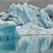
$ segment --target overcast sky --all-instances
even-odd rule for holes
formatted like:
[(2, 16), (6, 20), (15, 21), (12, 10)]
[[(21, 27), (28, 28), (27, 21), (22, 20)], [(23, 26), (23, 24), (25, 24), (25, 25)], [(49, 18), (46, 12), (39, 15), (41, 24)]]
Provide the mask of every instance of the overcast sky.
[(14, 2), (15, 3), (19, 3), (21, 1), (24, 3), (25, 2), (29, 2), (27, 3), (32, 4), (38, 6), (42, 8), (46, 7), (47, 5), (51, 3), (52, 4), (53, 4), (53, 0), (4, 0), (0, 0), (0, 12), (4, 11), (8, 11), (6, 10), (8, 9), (10, 4)]

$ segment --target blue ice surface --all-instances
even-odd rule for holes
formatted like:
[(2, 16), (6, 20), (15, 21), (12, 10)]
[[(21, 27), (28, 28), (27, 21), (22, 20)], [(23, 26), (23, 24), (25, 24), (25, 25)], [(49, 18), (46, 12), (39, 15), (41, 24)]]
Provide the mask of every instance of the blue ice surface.
[[(47, 11), (46, 13), (44, 9), (39, 10), (41, 11), (35, 10), (37, 11), (33, 10), (33, 8), (32, 7), (26, 4), (20, 5), (22, 4), (16, 4), (18, 5), (14, 4), (13, 4), (11, 5), (10, 6), (10, 11), (9, 12), (15, 15), (17, 15), (18, 19), (22, 21), (19, 21), (23, 24), (30, 23), (28, 22), (33, 23), (36, 25), (40, 25), (38, 26), (44, 25), (42, 26), (46, 28), (51, 28), (52, 24), (51, 19), (50, 20), (48, 13), (47, 15)], [(39, 13), (39, 17), (38, 15)], [(37, 15), (37, 13), (38, 13), (38, 14)], [(42, 24), (40, 24), (40, 23), (41, 23)]]
[[(31, 36), (30, 37), (27, 35), (27, 36), (23, 37), (20, 38), (19, 34), (17, 34), (18, 32), (16, 32), (16, 26), (12, 24), (6, 23), (5, 24), (0, 24), (0, 50), (8, 50), (9, 51), (9, 50), (13, 50), (16, 49), (16, 38), (19, 39), (17, 41), (18, 42), (18, 47), (17, 48), (18, 50), (17, 50), (18, 53), (45, 53), (45, 52), (47, 53), (49, 49), (51, 49), (53, 47), (52, 41), (53, 41), (52, 38), (50, 39), (50, 38), (42, 38), (39, 36), (39, 38), (36, 36), (35, 38), (34, 36), (31, 37)], [(18, 18), (20, 20), (21, 19), (21, 23), (25, 24), (30, 22), (36, 25), (40, 25), (40, 23), (43, 25), (43, 27), (45, 27), (45, 28), (51, 28), (51, 24), (52, 23), (47, 13), (45, 11), (44, 9), (41, 9), (39, 13), (41, 14), (38, 16), (36, 15), (36, 11), (33, 11), (32, 8), (29, 7), (28, 5), (20, 5), (20, 4), (17, 5), (16, 4), (13, 4), (10, 6), (10, 13), (12, 13), (13, 15), (16, 15)], [(41, 22), (39, 23), (39, 22)], [(43, 35), (42, 36), (43, 36)], [(17, 37), (18, 37), (18, 38)]]
[(32, 7), (27, 5), (28, 4), (22, 4), (24, 5), (19, 4), (15, 5), (17, 4), (12, 4), (10, 7), (10, 13), (11, 13), (18, 16), (18, 19), (22, 21), (20, 22), (24, 24), (31, 22), (37, 24), (37, 18), (36, 14), (38, 11), (39, 10), (35, 11), (34, 11)]
[(17, 33), (16, 29), (16, 25), (11, 22), (12, 23), (5, 22), (1, 24), (0, 25), (0, 51), (9, 51), (17, 49), (16, 48), (16, 39), (17, 37), (19, 41), (19, 35)]
[(52, 23), (51, 20), (48, 15), (43, 8), (42, 10), (41, 8), (40, 15), (40, 22), (43, 24), (45, 28), (51, 28), (52, 27)]

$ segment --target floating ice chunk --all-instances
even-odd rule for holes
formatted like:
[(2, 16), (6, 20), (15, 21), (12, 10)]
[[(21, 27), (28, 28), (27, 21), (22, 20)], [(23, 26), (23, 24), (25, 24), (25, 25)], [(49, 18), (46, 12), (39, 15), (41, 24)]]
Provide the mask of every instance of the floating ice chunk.
[(16, 24), (15, 26), (14, 22), (12, 22), (6, 21), (8, 22), (4, 21), (3, 23), (0, 23), (0, 51), (4, 51), (4, 50), (8, 51), (11, 50), (15, 50), (16, 48), (16, 39), (17, 37), (19, 41), (19, 36), (16, 30)]

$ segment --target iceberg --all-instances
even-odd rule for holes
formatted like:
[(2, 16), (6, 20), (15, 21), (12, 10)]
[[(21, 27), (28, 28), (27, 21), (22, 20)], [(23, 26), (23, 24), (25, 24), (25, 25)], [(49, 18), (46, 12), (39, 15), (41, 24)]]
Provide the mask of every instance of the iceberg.
[(17, 5), (13, 3), (14, 4), (10, 5), (10, 8), (8, 13), (3, 12), (1, 13), (0, 14), (0, 51), (4, 51), (4, 50), (8, 53), (7, 51), (13, 51), (9, 53), (49, 53), (47, 52), (53, 53), (52, 49), (53, 51), (53, 37), (50, 36), (53, 35), (53, 27), (52, 29), (53, 25), (53, 22), (50, 18), (51, 15), (52, 17), (53, 10), (52, 13), (48, 11), (47, 13), (48, 8), (47, 10), (47, 8), (41, 9), (38, 7), (31, 5), (26, 4), (28, 3), (22, 4), (17, 4)]
[(25, 3), (26, 4), (20, 5), (22, 4), (16, 4), (18, 5), (15, 4), (11, 5), (10, 8), (10, 13), (12, 13), (12, 14), (17, 16), (19, 21), (21, 20), (21, 23), (26, 24), (30, 22), (37, 24), (37, 20), (38, 22), (37, 18), (38, 19), (36, 15), (39, 15), (39, 8), (36, 9), (36, 8), (33, 7), (35, 6), (29, 5)]
[(1, 23), (0, 24), (0, 51), (9, 51), (17, 49), (16, 48), (16, 39), (17, 37), (19, 41), (19, 36), (16, 30), (16, 26), (14, 22), (4, 21)]
[[(11, 12), (14, 16), (14, 14), (19, 17), (20, 18), (18, 18), (21, 23), (24, 24), (26, 24), (28, 21), (29, 23), (29, 21), (26, 15), (22, 6), (23, 5), (17, 4), (19, 5), (14, 4), (10, 6), (10, 14)], [(20, 20), (21, 20), (22, 21), (20, 21)]]
[(52, 27), (52, 23), (50, 18), (48, 14), (45, 10), (46, 9), (41, 9), (37, 7), (30, 5), (29, 5), (26, 3), (22, 5), (21, 4), (17, 4), (16, 6), (16, 4), (12, 4), (10, 7), (10, 13), (12, 13), (12, 14), (17, 16), (19, 21), (21, 21), (19, 22), (23, 24), (32, 23), (41, 27), (47, 28), (51, 28)]
[[(16, 50), (18, 53), (48, 53), (48, 52), (52, 52), (52, 48), (51, 45), (52, 45), (52, 38), (49, 38), (51, 34), (53, 34), (52, 31), (53, 31), (53, 28), (52, 28), (52, 22), (51, 19), (50, 19), (49, 14), (45, 11), (45, 9), (39, 9), (39, 10), (36, 10), (32, 5), (24, 4), (22, 6), (21, 4), (17, 4), (15, 8), (12, 7), (12, 4), (10, 8), (10, 13), (14, 14), (15, 13), (15, 14), (19, 18), (20, 17), (21, 20), (21, 23), (23, 23), (23, 25), (22, 26), (16, 26), (17, 31), (21, 38), (20, 39), (17, 47), (17, 50)], [(47, 36), (47, 37), (44, 37), (44, 36)], [(14, 5), (15, 6), (15, 4)], [(18, 12), (18, 11), (20, 11)], [(44, 35), (44, 34), (46, 34)], [(49, 35), (47, 36), (47, 35)], [(13, 10), (12, 10), (13, 9)], [(18, 9), (19, 9), (19, 10)], [(35, 10), (34, 10), (35, 9)], [(24, 15), (24, 16), (23, 16)], [(23, 22), (22, 21), (23, 21)], [(40, 37), (41, 36), (41, 37)], [(48, 37), (49, 36), (49, 37)], [(51, 47), (51, 48), (50, 47)], [(51, 49), (51, 50), (50, 50)]]
[(52, 26), (52, 22), (48, 15), (44, 10), (45, 9), (41, 9), (40, 14), (40, 22), (43, 24), (45, 28), (51, 28)]

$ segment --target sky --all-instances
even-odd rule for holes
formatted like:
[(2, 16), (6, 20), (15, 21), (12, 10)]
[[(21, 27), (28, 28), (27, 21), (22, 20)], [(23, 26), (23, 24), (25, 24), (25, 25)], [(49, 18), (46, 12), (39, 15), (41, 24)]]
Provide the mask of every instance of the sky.
[(8, 11), (9, 7), (11, 4), (12, 3), (19, 3), (20, 1), (24, 3), (26, 2), (33, 5), (38, 6), (42, 8), (44, 8), (49, 4), (53, 4), (53, 0), (0, 0), (0, 12), (5, 11), (5, 12)]

